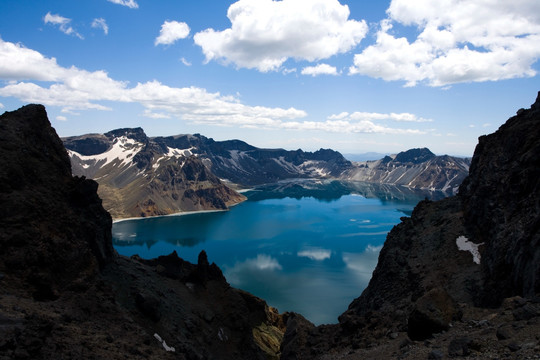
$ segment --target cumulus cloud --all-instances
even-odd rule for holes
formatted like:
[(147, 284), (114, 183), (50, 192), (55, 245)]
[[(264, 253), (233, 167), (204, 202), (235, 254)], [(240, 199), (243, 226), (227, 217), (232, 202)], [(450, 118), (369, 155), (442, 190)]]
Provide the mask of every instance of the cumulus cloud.
[(58, 116), (55, 118), (59, 121), (67, 121), (67, 118), (64, 116)]
[(399, 122), (431, 122), (434, 120), (419, 117), (414, 114), (408, 113), (381, 113), (359, 112), (354, 112), (349, 114), (348, 112), (342, 112), (342, 113), (329, 116), (329, 120), (341, 120), (345, 119), (358, 121), (361, 120), (366, 121), (389, 120)]
[(329, 119), (325, 121), (294, 121), (280, 122), (279, 128), (292, 130), (307, 131), (319, 131), (339, 133), (366, 133), (389, 134), (417, 134), (424, 134), (427, 132), (416, 129), (409, 129), (395, 128), (377, 124), (368, 120), (364, 120), (356, 121), (351, 119), (337, 120)]
[(91, 72), (74, 67), (66, 68), (57, 64), (56, 59), (45, 57), (37, 51), (26, 48), (22, 45), (3, 41), (0, 37), (0, 79), (9, 81), (4, 87), (0, 87), (0, 96), (12, 96), (27, 102), (37, 102), (42, 104), (62, 107), (64, 112), (71, 113), (75, 110), (95, 109), (100, 110), (111, 110), (100, 102), (110, 102), (141, 103), (145, 109), (145, 115), (154, 118), (172, 116), (195, 122), (225, 125), (250, 126), (279, 124), (282, 120), (302, 118), (307, 115), (304, 111), (291, 108), (287, 109), (258, 106), (250, 106), (240, 103), (237, 97), (208, 92), (204, 89), (195, 87), (176, 88), (165, 85), (155, 80), (130, 86), (128, 82), (111, 79), (105, 71), (95, 71)]
[(109, 2), (125, 6), (130, 8), (135, 9), (139, 7), (137, 2), (134, 0), (108, 0)]
[(66, 68), (57, 64), (56, 59), (45, 57), (38, 52), (18, 44), (3, 41), (0, 37), (0, 79), (7, 80), (6, 85), (0, 88), (0, 96), (14, 97), (26, 102), (41, 103), (45, 105), (62, 107), (62, 113), (75, 114), (77, 110), (111, 110), (110, 102), (137, 103), (143, 106), (143, 116), (155, 119), (166, 118), (176, 118), (198, 124), (252, 128), (277, 129), (342, 133), (417, 134), (426, 133), (419, 130), (389, 127), (375, 122), (383, 118), (412, 121), (418, 118), (409, 113), (384, 115), (378, 114), (358, 113), (333, 115), (323, 121), (299, 120), (308, 117), (307, 112), (292, 107), (288, 108), (252, 106), (241, 103), (238, 96), (223, 95), (218, 92), (212, 93), (203, 88), (193, 87), (170, 87), (156, 80), (131, 85), (127, 82), (113, 79), (104, 71), (100, 70), (91, 72), (73, 67)]
[(105, 19), (101, 18), (97, 18), (93, 20), (92, 25), (91, 23), (92, 28), (98, 28), (102, 29), (105, 35), (107, 35), (109, 29)]
[(61, 16), (57, 14), (51, 14), (49, 11), (43, 18), (44, 23), (47, 24), (57, 25), (62, 32), (68, 35), (79, 37), (77, 38), (83, 39), (83, 36), (77, 32), (74, 28), (69, 25), (71, 23), (71, 19)]
[(338, 75), (338, 73), (336, 67), (328, 65), (329, 64), (319, 64), (315, 66), (311, 66), (303, 68), (301, 72), (302, 75), (310, 75), (314, 77), (320, 75)]
[(231, 27), (222, 31), (207, 29), (194, 35), (194, 42), (201, 47), (207, 61), (218, 60), (227, 64), (232, 63), (239, 67), (257, 69), (262, 72), (277, 71), (287, 59), (292, 58), (299, 60), (315, 61), (328, 58), (334, 55), (346, 52), (357, 46), (367, 33), (368, 28), (365, 21), (348, 20), (350, 12), (347, 5), (341, 5), (338, 0), (284, 0), (280, 1), (264, 0), (239, 0), (229, 7), (227, 15), (231, 23)]
[[(412, 2), (405, 0), (393, 0), (387, 12), (388, 18), (382, 21), (376, 36), (376, 43), (366, 48), (354, 57), (354, 65), (349, 68), (349, 74), (360, 74), (384, 79), (388, 81), (395, 80), (405, 81), (407, 86), (414, 86), (419, 82), (425, 82), (431, 86), (444, 86), (455, 83), (468, 82), (494, 81), (513, 78), (535, 76), (536, 72), (531, 66), (540, 58), (540, 3), (536, 0), (523, 0), (508, 2), (503, 2), (496, 0), (466, 0), (433, 1), (423, 0)], [(416, 28), (419, 34), (411, 41), (396, 34), (395, 24)]]
[(172, 44), (178, 40), (186, 38), (190, 34), (190, 29), (188, 25), (184, 22), (172, 21), (166, 21), (162, 24), (159, 36), (156, 38), (154, 43), (156, 46), (160, 44), (164, 45), (168, 45)]

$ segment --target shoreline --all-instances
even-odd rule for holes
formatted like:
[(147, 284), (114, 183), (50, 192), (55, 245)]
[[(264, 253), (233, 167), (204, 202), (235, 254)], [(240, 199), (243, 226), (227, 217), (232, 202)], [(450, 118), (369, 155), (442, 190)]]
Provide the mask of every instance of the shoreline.
[(182, 216), (196, 214), (205, 213), (222, 212), (229, 211), (229, 209), (216, 209), (214, 210), (206, 210), (184, 211), (165, 215), (158, 215), (143, 217), (133, 217), (127, 218), (113, 219), (113, 224), (126, 221), (137, 220), (151, 219), (165, 217)]
[(196, 214), (207, 213), (220, 212), (224, 212), (228, 211), (232, 208), (244, 202), (246, 200), (230, 205), (229, 204), (227, 209), (200, 210), (188, 211), (183, 211), (175, 213), (164, 215), (158, 215), (143, 217), (133, 217), (127, 218), (113, 219), (113, 224), (126, 221), (137, 220), (149, 219), (165, 217), (182, 216)]

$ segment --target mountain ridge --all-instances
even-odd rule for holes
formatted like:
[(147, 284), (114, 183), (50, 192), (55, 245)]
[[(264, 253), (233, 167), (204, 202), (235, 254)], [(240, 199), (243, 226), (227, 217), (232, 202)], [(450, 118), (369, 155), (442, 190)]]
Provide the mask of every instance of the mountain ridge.
[[(468, 171), (468, 160), (444, 156), (437, 156), (427, 149), (413, 149), (399, 153), (393, 157), (387, 156), (380, 160), (357, 163), (349, 162), (339, 152), (329, 149), (320, 149), (311, 153), (302, 150), (266, 149), (258, 148), (240, 140), (215, 141), (198, 134), (183, 134), (172, 136), (147, 137), (142, 128), (121, 128), (102, 134), (92, 134), (63, 138), (63, 142), (69, 152), (74, 174), (95, 179), (100, 183), (99, 194), (104, 200), (105, 207), (117, 218), (162, 215), (195, 210), (223, 210), (245, 199), (229, 187), (250, 187), (292, 179), (334, 179), (406, 186), (426, 190), (441, 190), (450, 194), (456, 190)], [(188, 179), (184, 167), (187, 163), (201, 174), (197, 179)]]

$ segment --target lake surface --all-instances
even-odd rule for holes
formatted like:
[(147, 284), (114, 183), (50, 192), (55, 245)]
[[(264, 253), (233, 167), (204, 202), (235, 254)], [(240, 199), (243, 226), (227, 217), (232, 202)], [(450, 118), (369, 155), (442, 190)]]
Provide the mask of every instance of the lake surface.
[(196, 264), (199, 251), (206, 250), (210, 262), (215, 262), (222, 270), (229, 283), (262, 298), (281, 312), (290, 311), (299, 312), (315, 324), (336, 323), (339, 315), (345, 311), (352, 300), (359, 296), (369, 281), (388, 231), (404, 216), (409, 216), (416, 203), (425, 198), (442, 198), (442, 193), (415, 191), (402, 187), (384, 186), (354, 182), (322, 181), (290, 181), (261, 187), (244, 193), (249, 199), (227, 211), (122, 221), (113, 224), (113, 243), (119, 253), (128, 256), (136, 254), (144, 258), (151, 258), (177, 251), (179, 256)]

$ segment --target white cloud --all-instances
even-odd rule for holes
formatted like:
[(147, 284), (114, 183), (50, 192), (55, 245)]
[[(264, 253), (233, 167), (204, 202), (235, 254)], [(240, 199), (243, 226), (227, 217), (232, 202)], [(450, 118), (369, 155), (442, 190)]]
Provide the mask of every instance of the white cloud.
[(164, 45), (168, 45), (172, 44), (177, 40), (186, 38), (190, 34), (190, 29), (188, 25), (184, 22), (170, 21), (166, 21), (161, 25), (160, 35), (156, 38), (154, 43), (156, 46), (160, 44)]
[(338, 75), (337, 69), (333, 66), (331, 66), (327, 64), (319, 64), (315, 66), (311, 66), (303, 68), (301, 72), (302, 75), (310, 75), (314, 77), (320, 75)]
[(191, 66), (192, 64), (192, 63), (188, 61), (188, 60), (183, 57), (179, 59), (181, 60), (180, 61), (186, 66)]
[(431, 122), (434, 120), (422, 118), (410, 113), (380, 113), (358, 112), (354, 112), (350, 114), (346, 112), (342, 112), (342, 113), (329, 116), (328, 119), (333, 120), (341, 120), (345, 119), (357, 121), (366, 121), (389, 120), (399, 122)]
[(364, 120), (360, 121), (344, 120), (328, 120), (324, 121), (305, 121), (301, 122), (295, 121), (280, 122), (276, 127), (284, 129), (303, 131), (319, 131), (339, 133), (367, 133), (390, 134), (425, 134), (425, 131), (414, 129), (409, 129), (393, 128), (376, 124), (371, 121)]
[(297, 71), (297, 69), (296, 68), (292, 68), (288, 69), (289, 68), (284, 68), (282, 71), (283, 74), (286, 75), (287, 75), (291, 73), (296, 73)]
[(150, 110), (145, 108), (143, 116), (154, 119), (168, 119), (172, 116), (162, 113), (153, 112)]
[[(382, 21), (376, 37), (376, 43), (368, 47), (354, 57), (354, 65), (349, 68), (349, 74), (360, 74), (384, 79), (388, 81), (395, 80), (406, 81), (406, 86), (414, 86), (419, 82), (425, 82), (432, 86), (442, 86), (463, 82), (495, 81), (505, 79), (534, 76), (537, 72), (531, 67), (540, 57), (540, 3), (536, 0), (523, 0), (508, 2), (502, 2), (498, 0), (458, 0), (436, 1), (421, 0), (413, 2), (406, 0), (393, 0), (387, 12), (389, 18)], [(412, 42), (395, 34), (394, 24), (414, 27), (420, 33)]]
[(107, 35), (109, 29), (105, 19), (101, 18), (95, 18), (91, 24), (92, 28), (98, 28), (102, 29), (105, 35)]
[(14, 97), (24, 101), (60, 107), (63, 113), (76, 114), (75, 110), (110, 110), (111, 102), (134, 103), (142, 104), (144, 110), (143, 115), (154, 119), (165, 118), (177, 118), (197, 124), (251, 128), (278, 129), (305, 131), (318, 131), (338, 133), (420, 134), (426, 133), (421, 130), (394, 128), (374, 123), (384, 117), (397, 121), (417, 119), (414, 115), (405, 113), (384, 115), (378, 114), (362, 117), (358, 115), (367, 113), (343, 113), (322, 121), (298, 121), (308, 115), (305, 111), (293, 108), (275, 108), (242, 104), (239, 95), (232, 96), (209, 92), (205, 89), (196, 87), (177, 88), (168, 86), (156, 80), (130, 86), (128, 82), (115, 80), (102, 70), (91, 72), (74, 67), (66, 68), (59, 66), (54, 58), (47, 58), (38, 52), (21, 45), (3, 41), (0, 37), (0, 79), (8, 80), (7, 84), (0, 88), (0, 96)]
[(19, 80), (57, 81), (66, 75), (68, 69), (58, 66), (55, 58), (47, 58), (38, 52), (24, 47), (20, 44), (16, 44), (3, 41), (0, 37), (0, 78), (8, 81)]
[(0, 104), (0, 109), (5, 107), (1, 102)]
[(60, 30), (66, 34), (75, 36), (81, 39), (84, 37), (81, 35), (70, 26), (71, 19), (63, 17), (57, 14), (51, 14), (49, 11), (43, 18), (45, 24), (49, 24), (58, 25)]
[[(46, 105), (63, 107), (62, 111), (67, 112), (90, 109), (111, 110), (106, 106), (99, 103), (103, 101), (112, 102), (139, 103), (151, 114), (162, 114), (158, 117), (171, 116), (198, 123), (243, 126), (254, 126), (278, 124), (284, 120), (301, 118), (307, 115), (304, 111), (292, 108), (286, 109), (244, 105), (234, 96), (225, 96), (218, 93), (209, 93), (204, 89), (195, 87), (175, 88), (164, 85), (157, 81), (143, 82), (129, 88), (128, 82), (114, 80), (104, 71), (89, 72), (75, 67), (65, 68), (57, 64), (56, 59), (45, 57), (37, 51), (26, 48), (21, 45), (3, 41), (0, 37), (0, 79), (10, 80), (6, 86), (0, 88), (0, 96), (12, 96), (24, 101), (41, 103)], [(46, 82), (51, 84), (38, 84), (32, 81)]]
[(121, 5), (126, 6), (130, 8), (134, 9), (138, 8), (138, 5), (136, 1), (134, 0), (108, 0), (109, 2)]
[(59, 121), (67, 121), (67, 118), (64, 116), (58, 116), (55, 118)]
[(219, 60), (227, 64), (234, 63), (237, 67), (255, 68), (262, 72), (279, 70), (283, 63), (289, 58), (312, 61), (328, 58), (339, 53), (347, 52), (359, 44), (366, 34), (368, 29), (365, 21), (348, 20), (350, 12), (347, 5), (341, 5), (338, 0), (284, 0), (280, 1), (264, 0), (239, 0), (229, 7), (227, 15), (231, 23), (231, 27), (222, 31), (207, 29), (194, 35), (194, 42), (201, 47), (206, 57), (206, 61)]

